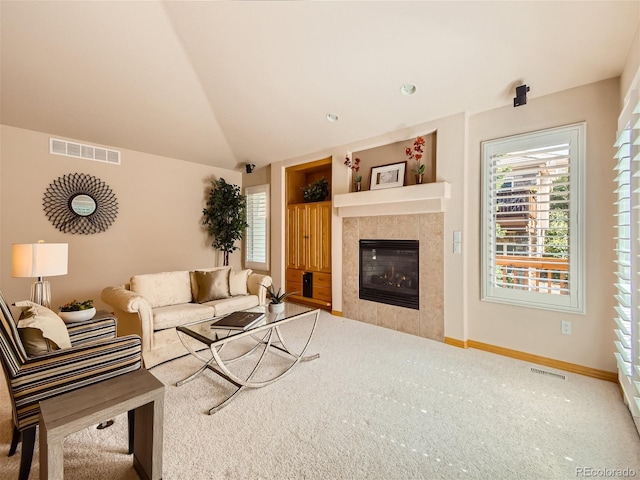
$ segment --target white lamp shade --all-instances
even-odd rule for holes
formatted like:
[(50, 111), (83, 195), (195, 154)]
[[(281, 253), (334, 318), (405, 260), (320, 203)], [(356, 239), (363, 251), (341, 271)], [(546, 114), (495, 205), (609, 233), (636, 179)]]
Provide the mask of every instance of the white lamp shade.
[(64, 243), (38, 243), (34, 244), (12, 244), (12, 277), (44, 277), (62, 275), (67, 274), (68, 264), (68, 244)]

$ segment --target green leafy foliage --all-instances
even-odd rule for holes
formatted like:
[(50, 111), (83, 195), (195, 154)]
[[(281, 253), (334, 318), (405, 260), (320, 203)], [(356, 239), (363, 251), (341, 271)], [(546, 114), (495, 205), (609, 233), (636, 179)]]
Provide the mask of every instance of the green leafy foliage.
[(84, 301), (85, 302), (79, 302), (75, 299), (70, 302), (60, 307), (59, 306), (59, 310), (63, 312), (70, 312), (75, 311), (86, 310), (90, 309), (94, 307), (92, 298)]
[(248, 225), (246, 221), (246, 198), (241, 193), (239, 186), (227, 183), (224, 178), (211, 181), (211, 188), (207, 202), (207, 208), (203, 209), (204, 218), (202, 223), (207, 227), (209, 235), (213, 237), (212, 248), (224, 252), (224, 266), (229, 265), (229, 253), (238, 249), (236, 242), (242, 238)]
[(328, 197), (329, 193), (328, 183), (326, 179), (323, 177), (316, 181), (309, 184), (303, 187), (303, 198), (305, 202), (315, 202), (324, 201)]
[(267, 290), (267, 294), (270, 300), (270, 303), (274, 304), (278, 304), (283, 303), (286, 298), (294, 293), (281, 292), (281, 287), (276, 292), (273, 285), (266, 286), (262, 284), (259, 285)]

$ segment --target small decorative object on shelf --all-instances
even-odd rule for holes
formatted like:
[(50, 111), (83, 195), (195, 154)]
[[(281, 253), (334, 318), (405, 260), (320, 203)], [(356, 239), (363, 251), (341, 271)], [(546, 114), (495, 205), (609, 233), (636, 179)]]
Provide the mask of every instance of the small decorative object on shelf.
[(372, 166), (371, 173), (370, 190), (382, 189), (400, 187), (404, 186), (406, 165), (406, 161), (398, 163), (373, 167)]
[(351, 169), (353, 173), (354, 187), (354, 192), (358, 192), (361, 191), (362, 181), (362, 175), (358, 174), (360, 161), (360, 157), (354, 157), (353, 162), (347, 153), (345, 159), (344, 164)]
[(425, 171), (426, 165), (421, 162), (424, 152), (423, 148), (425, 144), (425, 140), (422, 136), (418, 136), (415, 140), (413, 144), (413, 149), (409, 147), (406, 147), (405, 152), (406, 155), (409, 159), (416, 160), (417, 166), (415, 170), (411, 170), (415, 173), (416, 184), (421, 184), (423, 180), (423, 175)]
[(96, 310), (93, 305), (93, 299), (89, 299), (82, 302), (75, 300), (60, 307), (59, 308), (59, 315), (65, 323), (69, 323), (88, 320), (94, 317)]
[(317, 202), (324, 201), (328, 197), (329, 193), (328, 183), (326, 179), (323, 177), (303, 187), (303, 198), (305, 202)]
[(267, 290), (267, 294), (270, 300), (269, 311), (273, 313), (281, 313), (284, 309), (284, 300), (289, 296), (294, 294), (292, 293), (282, 292), (280, 287), (276, 292), (273, 285), (267, 286), (261, 284), (261, 286)]

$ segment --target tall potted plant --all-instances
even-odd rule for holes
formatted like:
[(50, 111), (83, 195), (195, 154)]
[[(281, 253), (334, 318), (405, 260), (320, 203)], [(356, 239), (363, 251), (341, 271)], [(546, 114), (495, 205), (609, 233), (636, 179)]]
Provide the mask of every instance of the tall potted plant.
[(246, 218), (246, 203), (245, 196), (241, 194), (239, 186), (227, 183), (224, 178), (211, 181), (211, 188), (207, 202), (207, 208), (203, 209), (203, 224), (207, 227), (209, 235), (213, 237), (212, 247), (223, 252), (224, 256), (223, 265), (229, 265), (229, 253), (238, 249), (236, 242), (242, 238), (247, 227)]

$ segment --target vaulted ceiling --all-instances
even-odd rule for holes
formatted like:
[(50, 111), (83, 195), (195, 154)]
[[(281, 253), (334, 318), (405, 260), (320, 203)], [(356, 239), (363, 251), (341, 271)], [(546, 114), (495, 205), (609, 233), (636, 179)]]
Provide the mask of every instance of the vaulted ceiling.
[[(80, 1), (1, 1), (1, 123), (100, 144), (147, 152), (232, 169), (248, 162), (263, 165), (367, 138), (463, 111), (475, 112), (512, 104), (516, 84), (530, 84), (532, 98), (620, 75), (639, 20), (639, 1), (401, 1), (377, 2)], [(401, 96), (400, 85), (409, 82), (418, 86), (414, 96)], [(327, 122), (327, 113), (338, 114), (338, 122)]]

